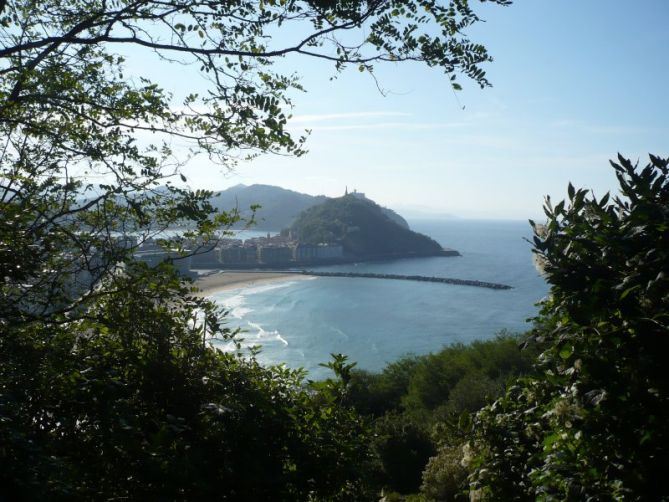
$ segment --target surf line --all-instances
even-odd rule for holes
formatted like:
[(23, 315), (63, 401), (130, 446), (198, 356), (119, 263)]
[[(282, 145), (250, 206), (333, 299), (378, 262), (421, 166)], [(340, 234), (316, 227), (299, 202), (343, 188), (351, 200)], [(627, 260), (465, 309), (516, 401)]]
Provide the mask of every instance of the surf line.
[(450, 284), (477, 287), (498, 290), (508, 290), (513, 288), (509, 285), (482, 281), (441, 277), (424, 276), (414, 275), (381, 274), (375, 273), (339, 272), (317, 271), (311, 270), (294, 271), (306, 275), (325, 277), (337, 277), (360, 278), (402, 280)]

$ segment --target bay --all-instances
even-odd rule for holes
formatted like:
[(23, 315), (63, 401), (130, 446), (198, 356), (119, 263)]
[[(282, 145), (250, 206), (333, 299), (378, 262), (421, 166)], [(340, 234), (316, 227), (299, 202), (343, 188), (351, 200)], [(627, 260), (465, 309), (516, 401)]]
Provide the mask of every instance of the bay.
[[(537, 314), (536, 303), (547, 294), (548, 286), (532, 266), (531, 246), (525, 239), (532, 237), (528, 222), (517, 221), (445, 219), (409, 221), (411, 228), (435, 239), (444, 246), (457, 249), (463, 256), (407, 259), (324, 267), (328, 270), (450, 277), (508, 284), (513, 290), (492, 290), (468, 286), (392, 280), (328, 277), (273, 283), (215, 294), (212, 298), (230, 311), (229, 326), (242, 328), (243, 346), (262, 345), (259, 361), (270, 364), (286, 363), (289, 367), (302, 367), (309, 371), (309, 378), (321, 378), (329, 372), (318, 364), (329, 361), (331, 353), (344, 353), (362, 369), (380, 370), (387, 364), (408, 353), (423, 354), (436, 351), (448, 344), (491, 338), (501, 331), (522, 332), (529, 329), (528, 319)], [(229, 345), (216, 342), (221, 349), (230, 349)]]

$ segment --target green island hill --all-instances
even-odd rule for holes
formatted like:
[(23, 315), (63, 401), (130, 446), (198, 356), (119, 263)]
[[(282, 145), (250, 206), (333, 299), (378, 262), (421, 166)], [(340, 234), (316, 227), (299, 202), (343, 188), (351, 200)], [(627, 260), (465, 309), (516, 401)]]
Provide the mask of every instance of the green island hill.
[(344, 256), (363, 259), (378, 258), (393, 258), (417, 256), (433, 256), (458, 255), (453, 250), (444, 250), (439, 243), (427, 236), (413, 231), (399, 224), (388, 216), (379, 205), (357, 193), (351, 193), (339, 198), (329, 199), (320, 204), (304, 210), (289, 229), (293, 237), (306, 244), (340, 243), (343, 248)]

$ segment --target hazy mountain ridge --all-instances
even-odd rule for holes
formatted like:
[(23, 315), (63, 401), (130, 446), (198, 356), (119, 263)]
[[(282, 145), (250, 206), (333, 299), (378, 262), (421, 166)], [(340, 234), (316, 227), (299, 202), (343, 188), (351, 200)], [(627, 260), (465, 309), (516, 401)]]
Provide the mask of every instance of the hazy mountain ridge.
[[(256, 223), (253, 228), (257, 230), (270, 230), (277, 231), (290, 227), (303, 211), (331, 199), (323, 195), (314, 196), (271, 185), (258, 184), (248, 185), (240, 184), (215, 193), (211, 203), (220, 210), (225, 211), (238, 207), (243, 217), (251, 217), (250, 207), (254, 205), (262, 206), (256, 211)], [(390, 209), (379, 206), (381, 211), (391, 220), (408, 230), (409, 226), (405, 219)]]

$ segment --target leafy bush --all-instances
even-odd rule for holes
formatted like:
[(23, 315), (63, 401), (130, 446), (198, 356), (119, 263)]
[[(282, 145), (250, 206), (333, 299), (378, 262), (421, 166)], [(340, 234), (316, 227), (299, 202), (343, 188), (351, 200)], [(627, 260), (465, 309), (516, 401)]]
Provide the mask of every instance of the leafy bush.
[(422, 477), (421, 493), (430, 501), (441, 501), (468, 500), (464, 490), (468, 473), (463, 450), (465, 446), (461, 445), (457, 447), (444, 446), (440, 448), (436, 456), (432, 457), (425, 468)]
[(313, 387), (305, 385), (302, 372), (260, 365), (255, 361), (203, 347), (204, 326), (192, 321), (201, 308), (208, 318), (208, 332), (230, 339), (234, 334), (218, 323), (213, 306), (190, 295), (176, 277), (131, 275), (117, 276), (109, 287), (116, 291), (113, 297), (101, 302), (82, 319), (57, 325), (38, 323), (7, 327), (0, 339), (0, 484), (0, 499), (106, 499), (110, 498), (183, 499), (217, 499), (224, 495), (237, 500), (305, 500), (311, 497), (338, 500), (365, 499), (369, 496), (364, 479), (369, 453), (368, 427), (356, 412), (341, 403), (346, 386), (340, 377)]
[[(378, 462), (374, 476), (379, 487), (404, 494), (418, 491), (422, 480), (431, 491), (454, 493), (454, 486), (460, 482), (459, 490), (464, 492), (466, 485), (463, 468), (444, 471), (452, 462), (443, 457), (449, 451), (460, 450), (471, 434), (471, 429), (465, 416), (501, 395), (506, 379), (529, 371), (536, 354), (532, 345), (522, 352), (519, 347), (522, 337), (501, 332), (495, 339), (475, 342), (469, 345), (457, 344), (447, 347), (436, 353), (423, 356), (407, 356), (387, 366), (379, 373), (356, 371), (352, 372), (346, 400), (364, 415), (375, 417), (373, 451)], [(430, 473), (424, 475), (425, 465), (432, 465)]]
[(535, 226), (535, 249), (551, 287), (551, 296), (543, 305), (535, 335), (548, 345), (539, 359), (540, 375), (519, 380), (494, 404), (478, 414), (476, 426), (479, 457), (473, 486), (491, 499), (660, 500), (669, 497), (667, 485), (661, 481), (669, 461), (669, 381), (666, 377), (666, 358), (669, 353), (669, 161), (650, 155), (650, 163), (641, 169), (620, 155), (614, 166), (622, 194), (611, 201), (609, 194), (600, 199), (569, 186), (569, 201), (552, 206), (548, 198), (544, 209), (549, 220), (545, 227)]
[(374, 453), (378, 455), (381, 466), (381, 481), (383, 486), (404, 494), (417, 492), (421, 482), (421, 474), (430, 457), (436, 455), (436, 448), (424, 423), (406, 414), (389, 413), (377, 421), (375, 426)]
[(349, 397), (351, 403), (363, 414), (367, 415), (380, 416), (392, 410), (400, 410), (402, 399), (407, 392), (416, 368), (422, 359), (416, 356), (405, 356), (397, 361), (390, 363), (379, 374), (362, 371), (355, 371), (352, 375)]
[[(518, 337), (503, 333), (493, 340), (475, 341), (469, 345), (457, 344), (452, 345), (435, 354), (431, 354), (421, 358), (412, 375), (406, 394), (403, 398), (403, 406), (408, 409), (434, 410), (447, 404), (457, 416), (463, 411), (476, 411), (478, 404), (487, 397), (495, 398), (502, 389), (502, 385), (507, 378), (529, 371), (531, 367), (534, 353), (530, 350), (524, 351), (519, 350), (520, 341)], [(451, 402), (451, 395), (453, 391), (459, 403)], [(468, 403), (464, 401), (463, 396), (471, 397)], [(494, 382), (500, 382), (498, 387)]]

